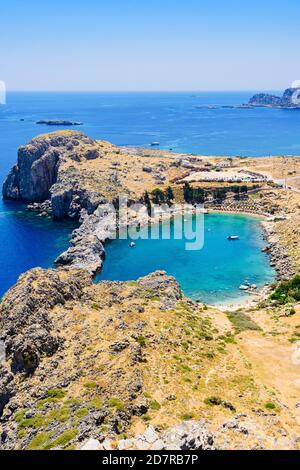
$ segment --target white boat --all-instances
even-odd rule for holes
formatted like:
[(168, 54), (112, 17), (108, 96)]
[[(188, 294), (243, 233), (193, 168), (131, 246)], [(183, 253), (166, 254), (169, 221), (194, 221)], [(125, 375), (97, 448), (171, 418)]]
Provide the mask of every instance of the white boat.
[(151, 143), (151, 146), (159, 146), (160, 144), (160, 142), (156, 141), (155, 141)]
[(237, 240), (241, 237), (237, 236), (228, 236), (227, 239), (230, 240)]
[(250, 288), (249, 287), (248, 285), (241, 284), (243, 285), (240, 285), (239, 289), (242, 290), (246, 291)]
[(132, 241), (129, 246), (132, 248), (136, 246), (136, 244)]

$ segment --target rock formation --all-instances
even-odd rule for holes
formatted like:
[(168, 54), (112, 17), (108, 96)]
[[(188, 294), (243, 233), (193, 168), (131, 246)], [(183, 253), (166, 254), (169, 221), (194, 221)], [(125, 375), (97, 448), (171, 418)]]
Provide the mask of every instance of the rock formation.
[(42, 124), (50, 126), (75, 126), (82, 125), (82, 123), (81, 122), (65, 120), (41, 120), (37, 121), (37, 124)]
[(279, 96), (269, 94), (261, 93), (254, 95), (249, 101), (248, 105), (255, 107), (263, 107), (286, 108), (300, 108), (300, 89), (297, 84), (296, 88), (293, 86), (285, 90), (282, 97), (277, 97)]
[(51, 197), (54, 218), (62, 218), (66, 216), (75, 218), (80, 216), (77, 209), (78, 203), (92, 213), (100, 202), (94, 194), (89, 195), (87, 191), (83, 191), (78, 180), (78, 174), (73, 178), (71, 172), (62, 168), (64, 163), (89, 159), (91, 154), (96, 158), (100, 157), (93, 140), (79, 132), (63, 131), (42, 135), (35, 138), (28, 144), (19, 148), (17, 165), (13, 167), (3, 185), (3, 195), (4, 199), (20, 200), (26, 202), (42, 202)]

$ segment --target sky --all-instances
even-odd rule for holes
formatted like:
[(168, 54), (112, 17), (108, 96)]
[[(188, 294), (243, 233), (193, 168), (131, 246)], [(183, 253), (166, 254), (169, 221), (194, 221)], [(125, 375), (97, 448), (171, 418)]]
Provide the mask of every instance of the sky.
[(300, 37), (299, 30), (300, 0), (250, 0), (82, 0), (11, 0), (0, 3), (0, 80), (5, 81), (8, 90), (109, 91), (156, 91), (275, 90), (286, 89), (293, 80), (300, 79)]

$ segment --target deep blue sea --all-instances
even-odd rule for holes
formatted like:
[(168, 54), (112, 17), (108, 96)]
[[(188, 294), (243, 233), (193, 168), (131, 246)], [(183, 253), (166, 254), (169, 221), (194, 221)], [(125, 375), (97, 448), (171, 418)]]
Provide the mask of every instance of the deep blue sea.
[[(146, 146), (155, 141), (159, 141), (162, 148), (193, 153), (223, 155), (262, 156), (272, 154), (300, 155), (300, 111), (272, 109), (202, 109), (197, 106), (214, 105), (235, 105), (247, 102), (254, 92), (232, 93), (52, 93), (23, 93), (8, 93), (6, 105), (0, 106), (0, 177), (1, 183), (12, 165), (16, 162), (18, 146), (27, 142), (37, 134), (59, 129), (36, 125), (38, 119), (66, 119), (80, 121), (84, 124), (78, 128), (94, 138), (105, 139), (119, 145), (139, 145)], [(56, 255), (68, 246), (68, 237), (72, 227), (67, 223), (58, 223), (42, 220), (36, 216), (23, 213), (21, 206), (11, 203), (6, 204), (0, 202), (0, 295), (15, 282), (19, 274), (34, 266), (51, 266)]]

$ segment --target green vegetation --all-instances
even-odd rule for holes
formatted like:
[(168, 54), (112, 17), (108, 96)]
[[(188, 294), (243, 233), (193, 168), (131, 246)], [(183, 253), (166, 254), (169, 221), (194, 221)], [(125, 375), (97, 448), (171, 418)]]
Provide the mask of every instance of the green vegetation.
[(108, 402), (109, 406), (117, 409), (118, 410), (123, 410), (124, 408), (124, 403), (122, 401), (115, 397), (113, 397), (108, 400)]
[(47, 443), (43, 446), (43, 450), (48, 450), (55, 447), (63, 447), (65, 446), (72, 440), (76, 437), (78, 433), (78, 429), (76, 428), (72, 428), (68, 430), (62, 433), (62, 434), (52, 441)]
[(147, 209), (148, 216), (151, 216), (151, 213), (152, 209), (150, 197), (148, 192), (146, 191), (144, 194), (143, 200), (144, 198), (144, 204), (146, 205)]
[(144, 415), (141, 417), (143, 421), (147, 422), (151, 421), (151, 417), (147, 414), (145, 415)]
[(234, 327), (236, 333), (239, 333), (243, 331), (249, 330), (260, 331), (261, 329), (252, 319), (241, 311), (239, 310), (236, 312), (228, 312), (226, 313), (229, 320), (230, 320)]
[(97, 310), (101, 310), (101, 308), (99, 304), (95, 303), (92, 304), (92, 309)]
[(70, 408), (66, 407), (62, 407), (62, 408), (55, 409), (51, 411), (49, 415), (51, 418), (56, 420), (60, 422), (66, 422), (70, 417), (71, 413)]
[(277, 287), (273, 293), (271, 294), (270, 299), (275, 301), (280, 304), (285, 304), (289, 302), (295, 302), (300, 301), (300, 275), (297, 275), (290, 280), (286, 281), (282, 281)]
[(65, 397), (66, 393), (67, 392), (61, 389), (55, 388), (51, 388), (53, 389), (49, 389), (47, 393), (48, 397), (53, 398), (55, 398), (60, 399)]
[(292, 337), (288, 340), (292, 343), (296, 343), (294, 342), (300, 341), (300, 331), (295, 330), (293, 333)]
[(216, 396), (210, 396), (204, 400), (204, 403), (209, 406), (221, 406), (224, 408), (234, 412), (236, 411), (236, 409), (231, 403), (221, 399), (220, 397)]
[(53, 435), (54, 434), (53, 431), (51, 432), (41, 432), (36, 435), (31, 441), (27, 447), (28, 450), (43, 450), (45, 445), (46, 445), (49, 440)]
[(71, 398), (67, 399), (64, 403), (64, 404), (72, 407), (73, 406), (77, 406), (81, 404), (79, 403), (81, 403), (79, 399), (75, 398)]
[(150, 409), (156, 411), (160, 410), (161, 406), (160, 403), (155, 400), (151, 400), (149, 405)]
[(86, 408), (81, 408), (77, 410), (76, 409), (75, 416), (78, 418), (84, 418), (89, 412), (90, 411)]
[(86, 382), (84, 385), (85, 388), (90, 389), (91, 389), (91, 390), (96, 388), (97, 387), (97, 383), (92, 381), (90, 382)]
[(31, 418), (23, 419), (18, 422), (18, 429), (25, 429), (31, 427), (37, 429), (48, 425), (51, 421), (47, 416), (40, 415), (38, 414)]
[(268, 402), (264, 405), (267, 410), (274, 410), (276, 409), (276, 405), (272, 402)]
[(92, 408), (101, 409), (103, 405), (103, 403), (100, 397), (96, 397), (92, 399), (89, 403), (89, 407)]
[(154, 204), (163, 204), (165, 201), (165, 194), (161, 189), (157, 188), (152, 191), (152, 195)]
[(143, 335), (139, 335), (137, 339), (137, 342), (143, 347), (147, 346), (146, 345), (146, 341), (144, 336)]
[(199, 204), (204, 203), (205, 199), (205, 191), (201, 188), (192, 188), (189, 183), (185, 183), (183, 190), (183, 195), (184, 199), (187, 203), (194, 204)]
[(165, 195), (166, 203), (169, 205), (171, 205), (174, 198), (174, 194), (172, 188), (169, 186), (166, 190)]
[[(165, 203), (169, 205), (171, 205), (174, 198), (174, 194), (172, 189), (170, 186), (164, 191), (158, 188), (154, 189), (151, 194), (153, 203), (158, 205), (161, 204)], [(151, 215), (151, 203), (149, 195), (146, 191), (144, 194), (144, 202), (146, 205), (148, 214)]]
[(193, 419), (194, 415), (192, 412), (188, 412), (188, 413), (183, 414), (181, 417), (182, 420), (187, 421)]
[(205, 404), (211, 406), (218, 406), (222, 404), (222, 402), (221, 398), (215, 396), (211, 396), (207, 398), (204, 401)]

